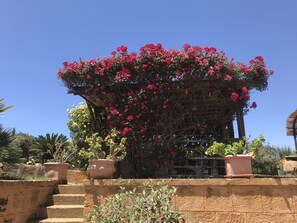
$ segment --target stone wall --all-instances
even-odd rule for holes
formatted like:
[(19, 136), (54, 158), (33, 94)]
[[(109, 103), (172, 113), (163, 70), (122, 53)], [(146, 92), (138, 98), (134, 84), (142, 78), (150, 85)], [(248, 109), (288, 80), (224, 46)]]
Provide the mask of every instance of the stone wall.
[(76, 170), (69, 170), (68, 168), (67, 175), (67, 180), (68, 184), (82, 184), (83, 181), (87, 179), (87, 175), (86, 171)]
[(46, 206), (50, 200), (51, 196), (57, 187), (57, 182), (53, 181), (0, 181), (0, 223), (21, 223), (30, 222), (31, 219), (46, 218)]
[[(196, 223), (200, 222), (207, 223), (230, 223), (234, 222), (253, 223), (260, 223), (265, 222), (269, 223), (280, 222), (297, 222), (297, 178), (284, 178), (280, 179), (268, 178), (261, 179), (176, 179), (164, 180), (168, 184), (177, 187), (177, 193), (173, 200), (173, 204), (176, 209), (181, 211), (187, 223)], [(85, 213), (92, 209), (93, 205), (98, 204), (107, 196), (118, 192), (119, 186), (123, 186), (127, 188), (139, 187), (145, 182), (149, 182), (157, 183), (157, 180), (138, 180), (85, 180), (84, 183), (86, 192), (85, 201)]]

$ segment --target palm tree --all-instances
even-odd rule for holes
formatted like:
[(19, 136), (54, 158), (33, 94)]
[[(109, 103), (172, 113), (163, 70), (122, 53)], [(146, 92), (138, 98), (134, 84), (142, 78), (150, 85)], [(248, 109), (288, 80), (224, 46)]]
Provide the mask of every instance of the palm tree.
[[(5, 161), (9, 160), (11, 154), (10, 152), (9, 145), (13, 140), (14, 131), (13, 131), (6, 129), (0, 123), (0, 161)], [(4, 99), (5, 98), (1, 99), (0, 100), (0, 114), (13, 107), (14, 106), (11, 106), (5, 107), (5, 104), (3, 103)], [(12, 157), (16, 158), (17, 156), (12, 155)], [(16, 159), (12, 161), (16, 161), (18, 159)]]
[(47, 133), (45, 136), (41, 135), (39, 135), (36, 139), (35, 143), (35, 147), (41, 154), (44, 161), (49, 160), (53, 158), (51, 154), (50, 153), (54, 153), (56, 151), (57, 147), (66, 146), (69, 144), (67, 136), (64, 136), (66, 135), (55, 133), (57, 134), (52, 133), (52, 134)]
[[(5, 129), (0, 123), (0, 161), (5, 161), (9, 160), (10, 154), (9, 144), (13, 141), (13, 135), (14, 137), (13, 131), (12, 131)], [(17, 157), (16, 161), (18, 159)]]
[(3, 104), (4, 98), (3, 98), (1, 99), (0, 100), (0, 114), (4, 112), (9, 109), (13, 108), (13, 106), (7, 106), (6, 108), (4, 102)]

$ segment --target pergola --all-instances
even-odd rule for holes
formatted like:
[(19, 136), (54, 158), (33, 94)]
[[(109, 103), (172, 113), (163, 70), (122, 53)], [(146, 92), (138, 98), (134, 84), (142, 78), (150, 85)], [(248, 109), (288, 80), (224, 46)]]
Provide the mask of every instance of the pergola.
[[(215, 140), (224, 142), (228, 142), (244, 138), (245, 137), (244, 116), (243, 106), (234, 108), (225, 103), (226, 92), (231, 86), (225, 82), (219, 82), (199, 81), (199, 82), (190, 82), (187, 94), (175, 88), (170, 94), (176, 101), (170, 108), (154, 112), (155, 126), (159, 129), (155, 134), (163, 135), (164, 144), (177, 146), (193, 152), (193, 156), (190, 161), (185, 157), (174, 157), (177, 162), (173, 162), (167, 169), (171, 169), (170, 177), (191, 177), (224, 176), (224, 165), (219, 158), (207, 158), (204, 153), (205, 149)], [(95, 92), (92, 93), (92, 88), (82, 87), (75, 87), (70, 89), (70, 93), (80, 96), (85, 99), (91, 114), (94, 131), (99, 131), (96, 127), (95, 123), (104, 125), (106, 118), (102, 116), (107, 105), (104, 102), (104, 98), (108, 97), (110, 102), (111, 101), (120, 103), (120, 94), (115, 90), (110, 88), (104, 96)], [(233, 89), (241, 89), (243, 83), (237, 83), (236, 87), (233, 82)], [(126, 167), (122, 167), (122, 176), (124, 176), (123, 172), (130, 164), (126, 163)], [(185, 118), (183, 115), (185, 111), (189, 111)], [(202, 128), (196, 124), (205, 125), (205, 129)], [(234, 129), (234, 121), (236, 121), (237, 129)], [(135, 151), (137, 148), (129, 148), (130, 151)], [(234, 130), (239, 132), (234, 135)], [(161, 119), (164, 123), (159, 123)], [(208, 164), (204, 165), (207, 160)], [(164, 173), (163, 177), (167, 177)], [(135, 85), (134, 88), (139, 88)]]
[(296, 153), (297, 151), (297, 138), (296, 140), (297, 134), (297, 110), (296, 110), (292, 113), (291, 113), (287, 119), (286, 124), (286, 128), (287, 136), (293, 136), (294, 138), (295, 147)]
[[(166, 159), (181, 157), (204, 157), (204, 152), (213, 140), (229, 142), (245, 136), (244, 120), (243, 115), (256, 104), (249, 104), (249, 94), (252, 89), (261, 91), (267, 88), (267, 79), (273, 72), (268, 70), (262, 57), (258, 56), (251, 60), (248, 65), (228, 59), (223, 52), (217, 52), (215, 48), (192, 46), (185, 44), (182, 51), (164, 49), (161, 44), (148, 44), (141, 48), (139, 54), (133, 52), (129, 54), (126, 47), (122, 46), (112, 53), (112, 57), (70, 63), (64, 62), (64, 68), (59, 70), (58, 75), (72, 94), (79, 95), (86, 100), (90, 112), (93, 132), (97, 132), (105, 137), (112, 128), (116, 128), (121, 136), (127, 138), (128, 152), (128, 160), (141, 160), (140, 168), (133, 168), (142, 170), (144, 162), (156, 166), (166, 163)], [(234, 134), (234, 123), (236, 119), (238, 134)]]
[[(200, 123), (204, 123), (208, 128), (207, 132), (213, 136), (212, 140), (229, 141), (236, 140), (234, 135), (237, 135), (239, 139), (245, 137), (244, 116), (243, 107), (230, 108), (225, 102), (227, 96), (226, 93), (230, 87), (240, 90), (244, 84), (244, 86), (248, 86), (251, 84), (244, 82), (230, 83), (219, 81), (201, 81), (194, 82), (186, 83), (189, 85), (187, 94), (177, 89), (171, 90), (173, 91), (168, 93), (177, 101), (171, 106), (175, 107), (164, 110), (155, 112), (155, 116), (159, 116), (163, 115), (168, 117), (164, 120), (172, 125), (170, 126), (172, 133), (169, 130), (169, 135), (177, 132), (181, 132), (197, 141), (204, 139), (195, 137), (198, 128), (195, 124)], [(107, 104), (104, 101), (107, 97), (109, 102), (113, 102), (120, 101), (120, 96), (118, 90), (112, 88), (106, 89), (106, 95), (98, 94), (92, 89), (96, 89), (96, 86), (90, 86), (88, 87), (74, 87), (69, 89), (69, 93), (80, 96), (85, 99), (90, 111), (94, 130), (96, 132), (96, 127), (95, 122), (100, 123), (107, 118), (102, 116), (102, 111), (106, 108)], [(237, 123), (237, 134), (234, 134), (234, 119)], [(184, 111), (188, 111), (187, 116), (181, 119), (182, 114)], [(141, 86), (132, 86), (129, 88), (139, 89)], [(156, 123), (156, 125), (160, 125), (162, 123)]]

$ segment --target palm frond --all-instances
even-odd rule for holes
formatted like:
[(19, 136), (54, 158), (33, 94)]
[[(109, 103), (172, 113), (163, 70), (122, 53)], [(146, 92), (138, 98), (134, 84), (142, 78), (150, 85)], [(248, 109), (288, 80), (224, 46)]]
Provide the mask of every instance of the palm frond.
[(2, 113), (14, 107), (15, 106), (7, 106), (6, 108), (4, 102), (3, 104), (4, 98), (3, 98), (1, 99), (0, 100), (0, 113)]

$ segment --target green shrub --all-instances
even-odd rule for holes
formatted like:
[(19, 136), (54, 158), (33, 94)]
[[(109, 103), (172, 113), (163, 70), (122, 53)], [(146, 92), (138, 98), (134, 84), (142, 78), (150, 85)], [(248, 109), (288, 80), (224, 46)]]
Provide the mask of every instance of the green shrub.
[(185, 221), (178, 212), (174, 211), (172, 207), (172, 198), (176, 192), (176, 188), (167, 186), (167, 185), (156, 188), (151, 185), (144, 185), (144, 188), (142, 192), (136, 192), (136, 189), (130, 190), (126, 190), (123, 188), (121, 188), (120, 192), (116, 194), (105, 199), (103, 203), (95, 207), (94, 212), (90, 213), (86, 216), (88, 222), (93, 223), (176, 223), (185, 222)]

